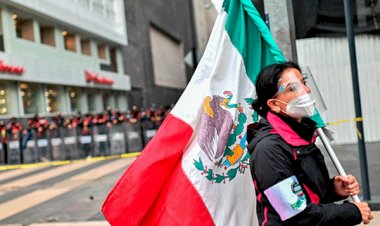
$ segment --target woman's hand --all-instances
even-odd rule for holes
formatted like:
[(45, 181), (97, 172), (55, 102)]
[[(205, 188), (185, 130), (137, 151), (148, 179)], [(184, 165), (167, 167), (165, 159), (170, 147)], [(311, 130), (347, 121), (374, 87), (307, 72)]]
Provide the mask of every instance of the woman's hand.
[(336, 194), (340, 196), (350, 196), (357, 195), (361, 192), (360, 191), (359, 185), (356, 179), (353, 175), (347, 175), (347, 177), (343, 176), (335, 176), (334, 179), (334, 189)]
[(362, 217), (362, 221), (365, 225), (366, 224), (370, 223), (370, 220), (374, 219), (373, 218), (371, 211), (367, 203), (363, 202), (354, 202), (353, 204), (357, 206), (360, 211)]

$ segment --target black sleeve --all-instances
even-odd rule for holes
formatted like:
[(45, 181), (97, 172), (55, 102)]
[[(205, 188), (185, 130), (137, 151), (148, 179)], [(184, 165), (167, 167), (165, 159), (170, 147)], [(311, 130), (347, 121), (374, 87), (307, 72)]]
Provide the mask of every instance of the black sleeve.
[(334, 202), (343, 200), (348, 198), (350, 196), (340, 196), (335, 193), (334, 182), (334, 177), (330, 179), (328, 184), (327, 186), (327, 190), (328, 196), (327, 194), (328, 198), (329, 202)]
[[(272, 139), (263, 139), (256, 145), (252, 155), (253, 159), (252, 161), (256, 179), (261, 191), (264, 191), (276, 184), (294, 175), (293, 166), (293, 159), (291, 147), (284, 143), (279, 142)], [(285, 222), (290, 225), (350, 225), (359, 224), (361, 221), (361, 214), (358, 208), (353, 204), (349, 203), (337, 204), (333, 203), (321, 204), (316, 204), (308, 203), (307, 207), (302, 212), (286, 220)]]
[(281, 144), (275, 140), (269, 139), (264, 139), (255, 146), (253, 153), (253, 165), (255, 173), (256, 178), (261, 190), (265, 190), (283, 180), (293, 175), (291, 150), (289, 152), (290, 147)]
[(360, 211), (354, 204), (350, 203), (337, 204), (335, 203), (320, 204), (316, 205), (316, 204), (309, 203), (304, 211), (293, 217), (285, 221), (290, 223), (290, 225), (321, 225), (353, 225), (360, 224), (362, 220)]

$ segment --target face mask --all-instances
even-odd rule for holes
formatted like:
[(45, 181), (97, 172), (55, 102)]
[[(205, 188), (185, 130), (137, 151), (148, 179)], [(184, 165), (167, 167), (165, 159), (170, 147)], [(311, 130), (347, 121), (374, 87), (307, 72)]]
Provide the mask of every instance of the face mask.
[(300, 118), (306, 117), (310, 117), (314, 115), (315, 107), (315, 101), (311, 98), (310, 94), (304, 94), (288, 102), (286, 107), (286, 111), (285, 113), (291, 117), (299, 119)]

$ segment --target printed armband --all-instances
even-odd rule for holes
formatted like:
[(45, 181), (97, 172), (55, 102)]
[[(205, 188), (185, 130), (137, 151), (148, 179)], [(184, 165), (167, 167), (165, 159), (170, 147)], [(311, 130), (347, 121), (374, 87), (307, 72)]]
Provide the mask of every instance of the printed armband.
[(281, 220), (284, 221), (296, 215), (301, 212), (306, 208), (307, 204), (306, 197), (296, 177), (292, 176), (287, 178), (267, 189), (264, 192), (267, 197), (269, 201), (276, 211), (280, 216)]

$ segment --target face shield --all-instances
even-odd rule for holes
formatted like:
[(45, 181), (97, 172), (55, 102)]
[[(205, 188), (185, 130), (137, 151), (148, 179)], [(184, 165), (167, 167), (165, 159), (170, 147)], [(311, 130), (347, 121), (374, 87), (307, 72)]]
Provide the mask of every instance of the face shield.
[(334, 141), (333, 132), (325, 127), (325, 124), (322, 119), (318, 114), (317, 116), (317, 112), (323, 112), (327, 110), (327, 108), (320, 93), (313, 76), (309, 68), (310, 67), (304, 66), (306, 67), (301, 67), (302, 73), (302, 75), (305, 79), (306, 84), (310, 89), (310, 93), (313, 99), (315, 100), (316, 104), (316, 113), (313, 118), (311, 119), (317, 123), (317, 127), (322, 127), (323, 130), (325, 134), (329, 139), (330, 141)]
[(306, 67), (301, 67), (302, 72), (302, 76), (304, 77), (306, 84), (310, 89), (312, 98), (316, 101), (316, 107), (319, 112), (323, 112), (327, 110), (327, 108), (316, 83), (308, 66), (304, 66)]
[(307, 73), (302, 74), (297, 70), (287, 70), (282, 76), (279, 82), (278, 87), (278, 91), (274, 97), (279, 101), (286, 104), (286, 108), (284, 113), (291, 117), (298, 119), (306, 117), (311, 117), (317, 114), (316, 108), (315, 91), (318, 95), (319, 93), (317, 88), (314, 92), (311, 87), (316, 87), (314, 80), (311, 75), (310, 71)]

